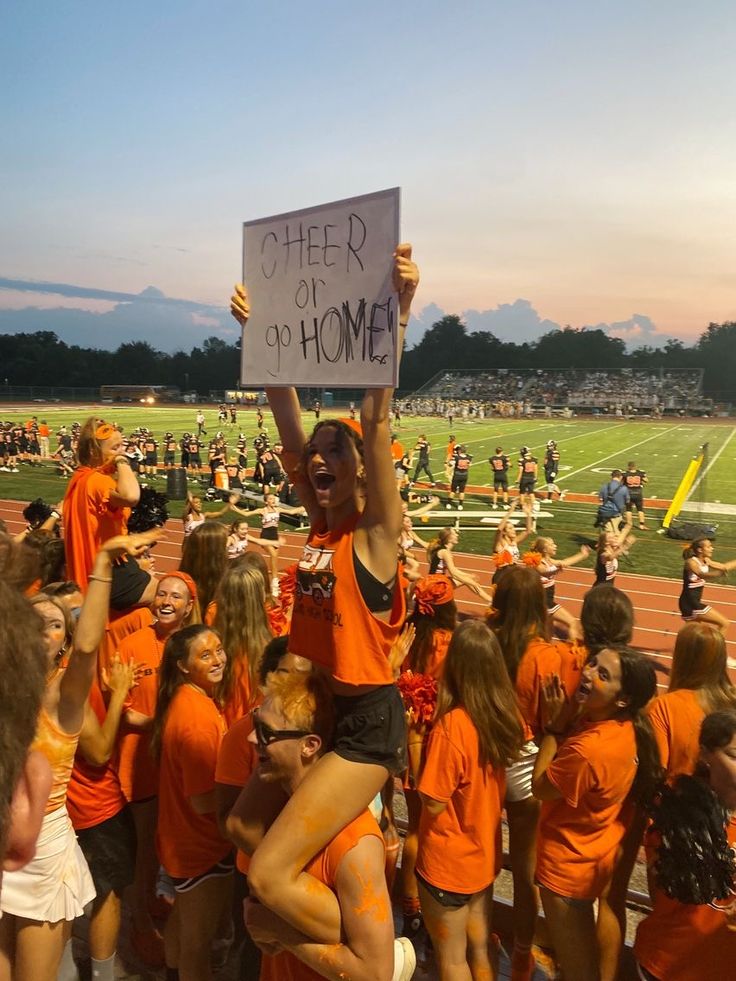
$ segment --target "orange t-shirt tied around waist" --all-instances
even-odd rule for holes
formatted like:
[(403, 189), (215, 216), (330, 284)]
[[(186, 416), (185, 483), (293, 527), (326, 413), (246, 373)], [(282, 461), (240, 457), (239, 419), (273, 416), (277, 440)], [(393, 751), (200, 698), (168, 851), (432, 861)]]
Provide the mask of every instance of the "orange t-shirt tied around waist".
[(562, 896), (581, 899), (593, 899), (599, 897), (612, 876), (618, 847), (625, 831), (622, 809), (635, 778), (637, 767), (637, 753), (633, 724), (629, 721), (607, 720), (589, 724), (565, 740), (546, 772), (550, 783), (562, 794), (562, 798), (543, 802), (538, 834), (536, 877), (540, 884)]
[(469, 894), (484, 890), (494, 881), (500, 869), (502, 855), (501, 836), (501, 816), (505, 791), (505, 772), (479, 762), (479, 742), (476, 728), (464, 708), (454, 708), (434, 724), (427, 741), (426, 760), (418, 785), (419, 792), (448, 805), (442, 813), (432, 816), (426, 808), (422, 808), (419, 831), (419, 848), (416, 866), (418, 872), (435, 887), (449, 891)]

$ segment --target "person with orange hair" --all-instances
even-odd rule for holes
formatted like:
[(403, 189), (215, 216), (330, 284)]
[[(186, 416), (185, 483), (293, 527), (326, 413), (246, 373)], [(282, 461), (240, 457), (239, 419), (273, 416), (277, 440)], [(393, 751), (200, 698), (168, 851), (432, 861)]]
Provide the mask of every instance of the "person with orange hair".
[[(97, 553), (104, 542), (113, 537), (126, 533), (130, 510), (140, 500), (140, 487), (127, 458), (122, 452), (122, 435), (114, 426), (92, 417), (87, 420), (80, 433), (78, 453), (80, 465), (69, 482), (63, 504), (64, 535), (68, 578), (77, 582), (84, 593), (87, 589), (88, 579)], [(110, 595), (113, 603), (116, 590), (114, 581)], [(127, 556), (127, 562), (134, 562), (133, 557)], [(113, 579), (117, 578), (113, 568)]]

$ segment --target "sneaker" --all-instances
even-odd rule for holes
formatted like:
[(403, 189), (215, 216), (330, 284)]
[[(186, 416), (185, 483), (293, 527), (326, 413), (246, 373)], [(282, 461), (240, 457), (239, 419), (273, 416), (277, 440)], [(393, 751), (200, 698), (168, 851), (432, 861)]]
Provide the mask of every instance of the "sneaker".
[(568, 492), (567, 490), (562, 490), (559, 496), (559, 500), (561, 501), (565, 500), (566, 497)]
[(459, 504), (457, 508), (458, 511), (463, 511), (464, 509), (462, 504)]
[(17, 467), (13, 467), (10, 472), (18, 473), (19, 471)]
[[(448, 502), (445, 506), (445, 507), (447, 510), (451, 510), (452, 508), (452, 504)], [(6, 468), (1, 468), (4, 469), (8, 469)]]
[(6, 466), (0, 466), (0, 471), (6, 472), (10, 472), (10, 468), (9, 468)]
[(493, 510), (497, 510), (498, 509), (498, 505), (497, 504), (493, 504), (492, 507)]
[(413, 946), (407, 938), (400, 937), (394, 940), (394, 969), (392, 977), (392, 981), (410, 981), (414, 974), (416, 967), (416, 954)]

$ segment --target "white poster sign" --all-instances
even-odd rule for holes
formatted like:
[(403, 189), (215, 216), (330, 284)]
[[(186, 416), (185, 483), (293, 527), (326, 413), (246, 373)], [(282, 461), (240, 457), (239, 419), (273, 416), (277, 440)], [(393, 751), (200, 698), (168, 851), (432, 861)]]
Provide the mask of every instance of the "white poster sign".
[(398, 298), (392, 283), (393, 253), (399, 241), (400, 189), (395, 188), (320, 206), (244, 223), (244, 277), (252, 311), (242, 337), (241, 383), (248, 386), (360, 387), (394, 387), (397, 383)]

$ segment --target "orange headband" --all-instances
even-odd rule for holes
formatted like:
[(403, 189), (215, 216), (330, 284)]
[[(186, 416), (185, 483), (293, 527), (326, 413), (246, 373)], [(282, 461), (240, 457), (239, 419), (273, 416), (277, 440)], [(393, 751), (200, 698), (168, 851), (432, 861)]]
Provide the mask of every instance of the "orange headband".
[(187, 573), (177, 570), (169, 572), (162, 576), (162, 580), (166, 578), (177, 578), (185, 584), (189, 592), (192, 601), (196, 601), (198, 597), (197, 588), (193, 580)]
[(115, 427), (107, 423), (102, 423), (95, 429), (95, 438), (99, 441), (104, 441), (114, 435), (116, 431)]

